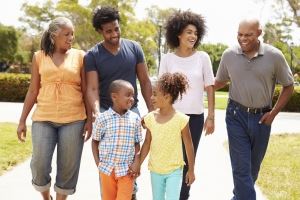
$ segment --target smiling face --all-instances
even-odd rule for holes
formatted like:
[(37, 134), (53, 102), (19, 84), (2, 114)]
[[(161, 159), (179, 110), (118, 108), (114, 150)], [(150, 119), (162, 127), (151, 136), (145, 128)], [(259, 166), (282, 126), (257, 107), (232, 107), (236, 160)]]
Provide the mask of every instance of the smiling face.
[(72, 24), (68, 24), (59, 29), (57, 31), (54, 35), (53, 40), (54, 38), (55, 49), (60, 50), (66, 51), (72, 47), (72, 43), (74, 39), (74, 28)]
[(262, 31), (259, 26), (259, 25), (258, 21), (254, 20), (244, 20), (246, 21), (242, 21), (239, 26), (237, 38), (238, 42), (239, 43), (242, 50), (245, 54), (249, 54), (254, 52), (258, 50), (259, 44), (259, 42), (258, 37), (261, 35)]
[(193, 25), (190, 24), (185, 27), (180, 35), (178, 35), (179, 43), (179, 44), (181, 47), (185, 47), (191, 49), (189, 48), (194, 48), (194, 46), (198, 38), (197, 33), (197, 28)]
[(99, 31), (103, 36), (104, 42), (108, 44), (109, 45), (113, 46), (117, 46), (119, 45), (120, 37), (121, 32), (118, 20), (117, 20), (103, 24), (99, 30)]
[(157, 85), (153, 86), (152, 91), (151, 102), (155, 109), (167, 107), (165, 106), (171, 104), (171, 99), (170, 95), (166, 94), (165, 94), (161, 91), (160, 91), (158, 86)]
[(123, 113), (130, 109), (134, 103), (134, 89), (131, 84), (125, 84), (121, 86), (119, 87), (121, 87), (118, 91), (111, 93), (111, 95), (113, 103), (113, 107), (116, 112)]

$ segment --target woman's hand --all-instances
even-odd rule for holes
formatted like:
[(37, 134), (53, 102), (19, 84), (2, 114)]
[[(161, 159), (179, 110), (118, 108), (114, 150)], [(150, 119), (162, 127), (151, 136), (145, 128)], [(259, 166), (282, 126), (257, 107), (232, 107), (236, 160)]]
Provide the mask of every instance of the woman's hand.
[(83, 134), (84, 140), (85, 142), (89, 140), (88, 139), (91, 137), (92, 131), (92, 120), (87, 119), (84, 126), (84, 130)]

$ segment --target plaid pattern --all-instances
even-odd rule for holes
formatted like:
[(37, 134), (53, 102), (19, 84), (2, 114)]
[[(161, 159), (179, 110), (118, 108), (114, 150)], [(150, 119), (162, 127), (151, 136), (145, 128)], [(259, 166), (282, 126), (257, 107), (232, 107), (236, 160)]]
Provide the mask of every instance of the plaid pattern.
[(117, 177), (124, 176), (126, 175), (130, 165), (134, 161), (135, 147), (135, 143), (139, 143), (142, 139), (142, 132), (141, 128), (140, 117), (135, 113), (129, 110), (125, 114), (121, 116), (112, 109), (110, 107), (108, 110), (98, 115), (93, 126), (93, 139), (99, 141), (100, 141), (98, 149), (99, 149), (99, 158), (100, 162), (98, 167), (101, 172), (108, 175), (114, 170)]

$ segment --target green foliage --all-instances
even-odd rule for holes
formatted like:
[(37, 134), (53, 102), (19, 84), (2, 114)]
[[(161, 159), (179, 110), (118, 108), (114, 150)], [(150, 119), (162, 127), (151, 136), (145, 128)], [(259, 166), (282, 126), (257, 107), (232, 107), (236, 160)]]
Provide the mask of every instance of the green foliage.
[[(296, 86), (294, 89), (294, 91), (290, 99), (286, 105), (283, 109), (282, 111), (293, 112), (300, 112), (300, 86)], [(273, 105), (275, 104), (279, 96), (281, 89), (281, 87), (276, 87), (275, 90), (273, 98)]]
[(26, 143), (22, 143), (18, 142), (16, 131), (17, 130), (17, 126), (16, 124), (8, 123), (0, 123), (0, 175), (1, 175), (6, 171), (10, 169), (14, 166), (28, 158), (32, 151), (31, 150), (31, 141), (30, 128), (28, 128), (26, 139)]
[(4, 102), (23, 102), (25, 98), (30, 82), (30, 75), (26, 74), (22, 74), (4, 73), (0, 73), (0, 92), (1, 90), (0, 97), (0, 101)]
[(18, 39), (17, 32), (14, 27), (9, 26), (5, 26), (0, 24), (0, 62), (4, 62), (7, 63), (13, 62), (15, 57), (14, 57), (17, 51)]
[(216, 74), (218, 68), (220, 63), (221, 57), (224, 51), (224, 50), (228, 48), (228, 46), (223, 44), (217, 43), (219, 44), (203, 44), (198, 47), (198, 50), (201, 50), (207, 52), (210, 57), (212, 63), (213, 69), (214, 74)]

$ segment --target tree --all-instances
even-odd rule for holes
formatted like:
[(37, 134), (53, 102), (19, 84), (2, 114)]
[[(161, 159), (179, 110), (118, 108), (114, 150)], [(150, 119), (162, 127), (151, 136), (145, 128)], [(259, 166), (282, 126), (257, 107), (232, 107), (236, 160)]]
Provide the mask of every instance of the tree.
[(13, 62), (15, 58), (16, 52), (17, 54), (18, 41), (18, 37), (17, 32), (14, 27), (10, 26), (5, 26), (1, 24), (0, 25), (0, 62), (3, 63), (8, 64)]
[(216, 74), (218, 68), (220, 63), (221, 57), (224, 51), (224, 50), (228, 48), (228, 46), (220, 43), (216, 44), (203, 44), (199, 45), (198, 50), (202, 50), (206, 52), (210, 57), (212, 63), (213, 69), (214, 74)]

